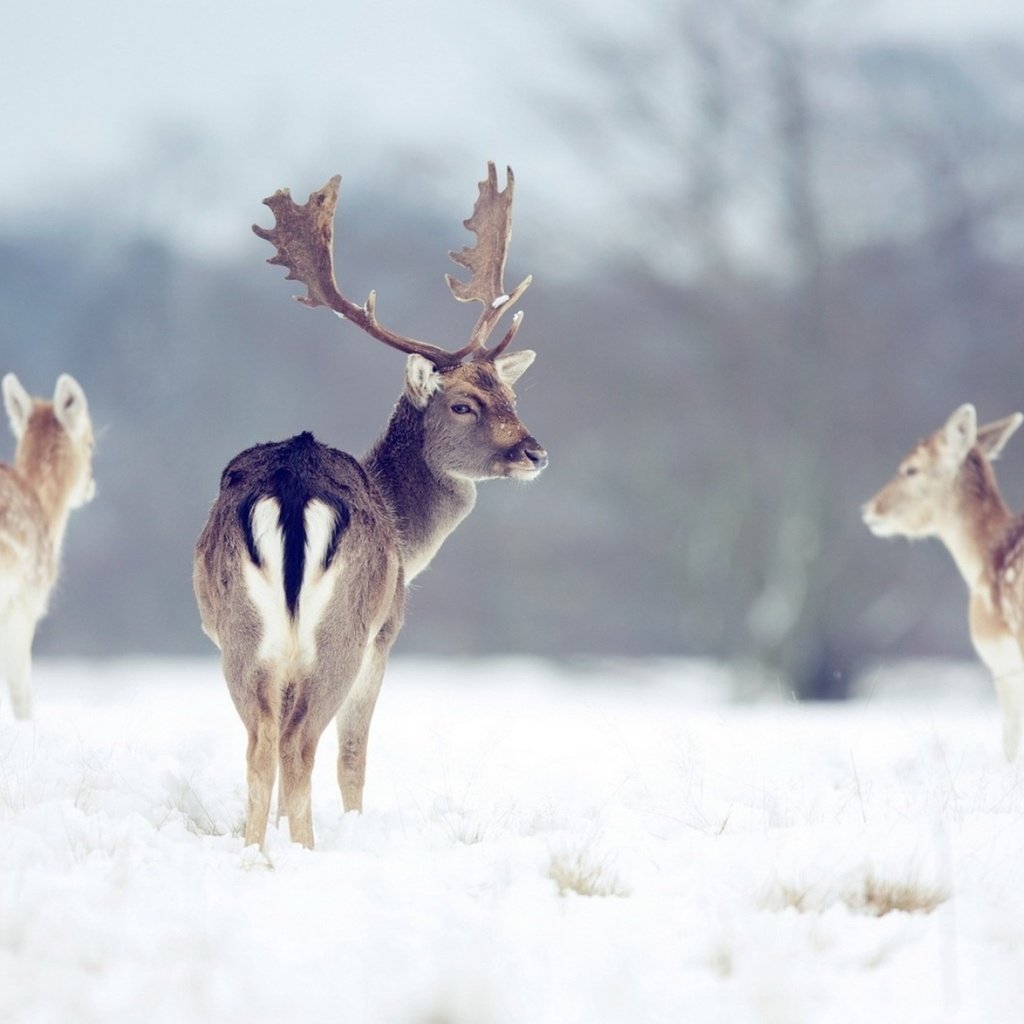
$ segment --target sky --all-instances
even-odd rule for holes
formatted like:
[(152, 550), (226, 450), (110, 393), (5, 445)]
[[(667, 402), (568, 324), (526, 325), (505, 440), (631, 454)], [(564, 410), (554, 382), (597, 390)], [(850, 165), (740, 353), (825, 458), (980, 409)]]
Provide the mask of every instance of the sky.
[[(261, 0), (239, 5), (196, 0), (100, 0), (87, 6), (75, 0), (53, 0), (45, 4), (6, 5), (0, 48), (0, 139), (0, 224), (32, 224), (42, 215), (97, 204), (109, 218), (137, 219), (209, 243), (226, 230), (217, 213), (234, 196), (261, 197), (286, 182), (299, 194), (323, 183), (308, 177), (310, 167), (324, 166), (323, 179), (336, 171), (378, 174), (377, 153), (428, 150), (452, 182), (452, 195), (462, 197), (487, 158), (539, 176), (563, 173), (541, 150), (539, 121), (544, 95), (566, 72), (562, 45), (568, 31), (599, 23), (625, 33), (641, 9), (630, 0), (575, 0), (556, 6), (526, 2), (515, 6), (457, 0), (427, 4), (409, 0), (301, 0), (288, 6)], [(926, 5), (917, 0), (879, 0), (855, 5), (851, 30), (940, 39), (976, 34), (1024, 34), (1024, 8), (1014, 0), (962, 0)], [(181, 224), (181, 208), (195, 210), (194, 223)]]
[[(508, 163), (515, 155), (502, 153), (514, 98), (506, 89), (510, 66), (525, 66), (538, 51), (520, 30), (530, 24), (528, 15), (500, 8), (501, 30), (491, 31), (485, 9), (462, 0), (426, 5), (404, 0), (346, 3), (307, 0), (291, 5), (252, 0), (243, 6), (184, 0), (139, 4), (122, 0), (101, 0), (96, 6), (58, 0), (47, 5), (23, 4), (6, 14), (0, 84), (7, 99), (0, 110), (0, 135), (5, 140), (0, 169), (0, 217), (43, 210), (82, 181), (105, 180), (100, 202), (115, 204), (121, 175), (143, 179), (172, 163), (195, 191), (230, 189), (202, 159), (211, 142), (248, 179), (262, 180), (261, 196), (287, 181), (299, 188), (320, 186), (321, 181), (296, 181), (291, 169), (313, 165), (321, 148), (333, 153), (325, 178), (343, 161), (346, 172), (369, 165), (382, 140), (413, 145), (425, 134), (450, 141), (472, 137), (482, 153)], [(129, 200), (151, 203), (153, 195)]]

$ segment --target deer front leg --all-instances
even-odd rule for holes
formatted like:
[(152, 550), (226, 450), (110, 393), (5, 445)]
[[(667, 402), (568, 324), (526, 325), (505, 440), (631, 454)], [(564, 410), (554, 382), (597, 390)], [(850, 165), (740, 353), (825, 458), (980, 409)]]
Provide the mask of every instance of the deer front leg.
[(1024, 655), (1016, 638), (1009, 633), (981, 636), (975, 630), (974, 646), (992, 677), (1002, 719), (1002, 752), (1010, 762), (1016, 758), (1021, 739), (1021, 718), (1024, 713)]
[(345, 811), (362, 812), (369, 728), (385, 670), (390, 645), (371, 644), (368, 648), (358, 676), (336, 716), (339, 746), (338, 763), (338, 780)]
[(1003, 721), (1003, 741), (1004, 753), (1007, 760), (1013, 762), (1018, 751), (1021, 737), (1022, 715), (1024, 711), (1024, 666), (1012, 671), (996, 677), (995, 684)]
[(30, 684), (31, 672), (31, 651), (36, 621), (21, 610), (9, 610), (6, 618), (0, 621), (0, 674), (7, 678), (14, 716), (25, 721), (31, 717), (32, 701)]
[(993, 629), (991, 616), (986, 614), (985, 606), (972, 603), (970, 619), (972, 638), (976, 651), (992, 675), (1002, 716), (1004, 754), (1008, 761), (1014, 761), (1020, 744), (1022, 719), (1024, 712), (1024, 656), (1020, 642), (1003, 626)]

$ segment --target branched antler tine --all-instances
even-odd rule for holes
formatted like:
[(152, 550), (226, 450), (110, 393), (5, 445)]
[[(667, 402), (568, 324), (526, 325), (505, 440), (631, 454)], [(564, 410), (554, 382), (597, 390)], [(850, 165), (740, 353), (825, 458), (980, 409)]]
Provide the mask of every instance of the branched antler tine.
[(485, 349), (485, 342), (499, 320), (528, 287), (532, 279), (528, 277), (510, 294), (505, 293), (503, 275), (511, 233), (511, 213), (514, 190), (514, 176), (511, 168), (506, 168), (507, 182), (504, 190), (498, 191), (496, 165), (489, 161), (487, 180), (479, 183), (479, 194), (471, 216), (463, 225), (477, 236), (477, 244), (449, 254), (453, 261), (472, 272), (469, 282), (462, 282), (450, 274), (446, 275), (448, 285), (456, 299), (463, 302), (481, 301), (483, 308), (466, 346), (457, 353), (460, 359), (474, 352), (476, 358), (491, 358), (493, 354)]
[(489, 351), (489, 358), (493, 359), (502, 353), (510, 344), (518, 331), (524, 317), (524, 313), (520, 310), (514, 314), (509, 329), (499, 344)]
[(306, 296), (295, 296), (296, 300), (310, 307), (324, 305), (355, 324), (378, 340), (401, 351), (423, 355), (440, 367), (458, 362), (462, 357), (434, 345), (395, 334), (379, 324), (375, 312), (376, 294), (371, 292), (364, 306), (356, 305), (342, 295), (336, 285), (333, 262), (333, 236), (334, 216), (342, 177), (336, 174), (319, 190), (312, 192), (304, 205), (296, 205), (286, 187), (263, 201), (275, 215), (275, 226), (269, 230), (253, 224), (254, 233), (274, 245), (277, 252), (267, 263), (285, 266), (289, 272), (286, 279), (299, 281), (307, 287)]

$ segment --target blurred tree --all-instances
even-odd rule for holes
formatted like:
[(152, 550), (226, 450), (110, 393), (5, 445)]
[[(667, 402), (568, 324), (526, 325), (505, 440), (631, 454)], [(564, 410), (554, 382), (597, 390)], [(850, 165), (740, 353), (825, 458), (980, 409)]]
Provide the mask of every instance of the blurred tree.
[[(547, 654), (696, 654), (759, 661), (803, 696), (841, 696), (856, 665), (881, 653), (968, 654), (960, 588), (943, 551), (886, 548), (859, 525), (858, 508), (912, 443), (966, 399), (992, 419), (1018, 408), (1024, 293), (1024, 196), (1018, 172), (1024, 149), (1024, 63), (1018, 50), (939, 52), (857, 45), (835, 27), (845, 8), (786, 0), (650, 1), (619, 25), (566, 21), (568, 65), (543, 98), (550, 134), (532, 142), (554, 166), (587, 172), (557, 177), (556, 203), (516, 236), (513, 260), (536, 273), (521, 343), (540, 352), (519, 393), (525, 421), (552, 452), (551, 468), (532, 488), (481, 488), (480, 507), (416, 586), (401, 649), (445, 653), (523, 650)], [(293, 290), (255, 237), (241, 265), (203, 260), (157, 232), (164, 223), (188, 224), (176, 205), (179, 186), (188, 206), (216, 157), (202, 137), (174, 132), (136, 167), (141, 209), (149, 187), (161, 196), (157, 217), (113, 224), (102, 207), (30, 236), (0, 238), (0, 371), (13, 368), (40, 391), (66, 368), (83, 380), (102, 433), (96, 467), (101, 497), (81, 513), (68, 543), (64, 586), (40, 638), (41, 650), (95, 653), (211, 651), (199, 630), (189, 581), (191, 549), (226, 461), (242, 446), (307, 429), (355, 453), (371, 444), (401, 386), (401, 360), (331, 317), (289, 302)], [(446, 251), (464, 243), (457, 223), (420, 206), (428, 181), (409, 191), (379, 180), (359, 191), (354, 177), (343, 215), (342, 275), (356, 295), (377, 287), (382, 318), (399, 330), (441, 340), (472, 311), (455, 309), (441, 279)], [(999, 474), (1011, 499), (1024, 459), (1011, 444)], [(406, 153), (406, 168), (447, 175), (451, 163)], [(182, 160), (153, 158), (185, 138)]]
[[(972, 238), (992, 209), (1020, 203), (1020, 188), (1009, 189), (1001, 169), (1019, 162), (1021, 119), (979, 88), (971, 69), (946, 55), (895, 54), (893, 68), (879, 51), (849, 45), (840, 28), (844, 8), (808, 0), (690, 0), (652, 5), (614, 36), (597, 26), (578, 34), (575, 46), (587, 85), (565, 97), (559, 124), (576, 126), (571, 140), (617, 180), (637, 232), (620, 250), (665, 286), (664, 306), (676, 308), (674, 351), (646, 337), (659, 327), (647, 320), (642, 329), (653, 364), (646, 379), (645, 399), (659, 394), (658, 381), (700, 381), (675, 402), (655, 401), (644, 433), (660, 442), (649, 472), (625, 488), (645, 510), (658, 509), (664, 521), (648, 536), (672, 537), (684, 642), (720, 656), (746, 657), (776, 670), (804, 697), (842, 697), (867, 641), (860, 620), (874, 583), (865, 576), (867, 541), (857, 522), (856, 460), (865, 458), (865, 420), (887, 419), (899, 427), (958, 381), (933, 375), (908, 395), (884, 384), (909, 355), (923, 367), (953, 366), (964, 345), (951, 324), (970, 321), (973, 344), (1006, 353), (1005, 320), (992, 321), (989, 290), (976, 288), (987, 267)], [(871, 315), (887, 283), (853, 256), (864, 245), (897, 245), (912, 238), (920, 265), (899, 262), (904, 279), (925, 273), (912, 294), (891, 297), (886, 319)], [(952, 303), (960, 308), (930, 344), (945, 347), (936, 355), (900, 331)], [(907, 188), (926, 197), (911, 205), (900, 195)], [(629, 360), (639, 362), (640, 340), (630, 340)], [(642, 152), (644, 176), (630, 157)], [(685, 439), (671, 455), (669, 436)]]

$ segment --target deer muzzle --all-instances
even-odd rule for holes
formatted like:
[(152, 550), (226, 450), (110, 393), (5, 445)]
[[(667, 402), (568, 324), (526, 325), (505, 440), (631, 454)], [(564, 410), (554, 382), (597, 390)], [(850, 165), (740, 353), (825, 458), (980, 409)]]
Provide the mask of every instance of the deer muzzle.
[(510, 449), (507, 455), (510, 464), (509, 475), (518, 479), (529, 480), (535, 479), (548, 464), (548, 455), (546, 451), (532, 435), (528, 435)]
[(879, 501), (876, 496), (861, 507), (862, 521), (875, 536), (882, 537), (893, 536), (896, 532), (879, 506)]

